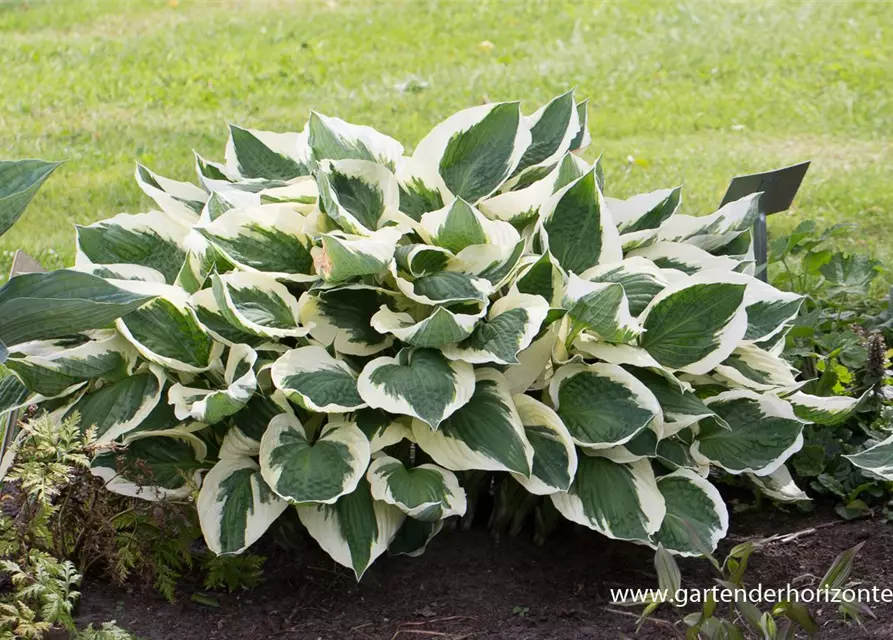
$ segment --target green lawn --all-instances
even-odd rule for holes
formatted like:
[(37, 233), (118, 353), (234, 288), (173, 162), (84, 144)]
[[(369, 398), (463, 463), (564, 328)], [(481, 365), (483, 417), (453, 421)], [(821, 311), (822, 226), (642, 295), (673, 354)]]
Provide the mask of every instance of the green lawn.
[(771, 230), (787, 229), (802, 219), (859, 222), (860, 228), (844, 241), (852, 251), (873, 253), (893, 264), (893, 14), (888, 3), (826, 2), (800, 3), (617, 2), (531, 3), (476, 0), (445, 2), (301, 2), (180, 0), (0, 2), (0, 157), (66, 159), (20, 222), (0, 243), (0, 269), (7, 270), (12, 249), (22, 247), (50, 266), (73, 260), (73, 222), (86, 223), (124, 211), (138, 212), (151, 206), (131, 179), (136, 159), (170, 178), (193, 179), (191, 148), (212, 159), (222, 159), (227, 120), (257, 129), (299, 130), (311, 108), (380, 129), (412, 147), (435, 123), (456, 110), (487, 100), (522, 99), (527, 111), (576, 84), (579, 97), (590, 97), (591, 158), (604, 151), (608, 193), (617, 197), (685, 182), (683, 207), (689, 214), (713, 211), (732, 176), (812, 158), (813, 164), (793, 211), (771, 218)]

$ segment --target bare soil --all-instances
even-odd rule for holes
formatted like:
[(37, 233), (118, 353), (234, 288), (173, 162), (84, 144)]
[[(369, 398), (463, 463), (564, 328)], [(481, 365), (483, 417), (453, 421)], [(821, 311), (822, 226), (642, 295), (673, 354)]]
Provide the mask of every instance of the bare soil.
[[(127, 591), (94, 578), (85, 585), (79, 622), (94, 623), (110, 620), (149, 640), (249, 640), (271, 638), (302, 640), (568, 640), (634, 637), (651, 640), (674, 637), (672, 629), (649, 622), (636, 637), (635, 617), (611, 611), (610, 588), (648, 588), (656, 585), (651, 549), (612, 541), (579, 527), (569, 527), (557, 531), (544, 547), (535, 546), (526, 534), (495, 543), (485, 530), (442, 533), (421, 558), (381, 557), (359, 583), (309, 541), (290, 553), (271, 549), (262, 584), (249, 592), (208, 594), (219, 601), (219, 608), (199, 604), (189, 599), (202, 586), (183, 584), (182, 597), (173, 605), (148, 590)], [(893, 526), (877, 518), (844, 523), (828, 510), (807, 516), (771, 511), (734, 516), (732, 530), (721, 551), (745, 539), (819, 528), (788, 542), (772, 544), (752, 558), (746, 581), (748, 586), (781, 587), (804, 575), (821, 576), (839, 552), (864, 541), (853, 575), (865, 587), (893, 588)], [(893, 638), (893, 605), (874, 605), (876, 617), (862, 628), (840, 622), (834, 605), (825, 605), (818, 610), (822, 639)], [(711, 587), (714, 574), (703, 560), (682, 560), (683, 586)], [(678, 621), (666, 609), (661, 616)]]

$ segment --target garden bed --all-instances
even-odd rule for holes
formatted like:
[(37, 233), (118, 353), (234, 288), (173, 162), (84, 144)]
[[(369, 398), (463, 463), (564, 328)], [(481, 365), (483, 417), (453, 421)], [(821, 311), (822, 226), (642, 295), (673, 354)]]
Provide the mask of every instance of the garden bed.
[[(524, 535), (495, 544), (484, 530), (440, 535), (422, 558), (382, 557), (358, 585), (349, 571), (335, 564), (310, 541), (299, 551), (286, 554), (271, 550), (262, 584), (254, 590), (231, 595), (214, 593), (219, 609), (192, 602), (187, 584), (179, 601), (171, 605), (149, 590), (124, 592), (117, 586), (90, 579), (85, 586), (80, 623), (113, 619), (139, 637), (153, 640), (282, 638), (352, 640), (457, 640), (461, 639), (560, 640), (615, 638), (635, 635), (635, 619), (610, 611), (610, 588), (646, 588), (656, 586), (651, 549), (612, 541), (577, 527), (558, 530), (545, 546), (537, 547)], [(852, 577), (867, 588), (893, 586), (893, 527), (877, 518), (845, 522), (826, 509), (805, 517), (772, 510), (734, 516), (731, 532), (719, 551), (748, 538), (769, 536), (818, 528), (793, 540), (771, 544), (753, 555), (745, 580), (747, 586), (781, 587), (808, 573), (820, 577), (838, 553), (864, 540)], [(893, 605), (873, 604), (877, 620), (867, 620), (865, 630), (842, 624), (833, 604), (817, 609), (823, 638), (888, 638), (893, 636)], [(709, 565), (702, 560), (680, 561), (684, 587), (713, 585)], [(672, 634), (664, 627), (647, 622), (638, 638), (669, 638)]]

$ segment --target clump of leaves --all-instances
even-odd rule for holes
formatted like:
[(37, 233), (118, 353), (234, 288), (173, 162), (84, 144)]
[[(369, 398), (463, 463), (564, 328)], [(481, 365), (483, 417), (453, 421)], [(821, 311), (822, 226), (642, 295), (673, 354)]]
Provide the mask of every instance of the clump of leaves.
[[(111, 491), (156, 501), (195, 500), (207, 548), (221, 555), (244, 553), (284, 512), (296, 513), (304, 528), (335, 561), (352, 569), (358, 579), (384, 553), (419, 555), (450, 518), (469, 513), (468, 485), (484, 474), (496, 476), (477, 496), (494, 495), (493, 531), (517, 533), (530, 514), (540, 540), (558, 515), (608, 536), (687, 553), (691, 547), (672, 524), (684, 513), (699, 525), (702, 537), (714, 546), (727, 532), (728, 510), (707, 472), (721, 468), (771, 493), (784, 492), (789, 476), (785, 463), (801, 446), (805, 423), (840, 418), (856, 405), (803, 393), (780, 349), (804, 299), (756, 279), (751, 231), (761, 194), (750, 194), (702, 217), (683, 214), (680, 185), (623, 199), (612, 194), (600, 161), (588, 162), (587, 104), (568, 91), (527, 115), (517, 101), (483, 105), (460, 111), (434, 127), (407, 155), (401, 142), (371, 128), (312, 112), (302, 131), (281, 133), (231, 126), (222, 164), (196, 157), (196, 184), (171, 180), (138, 165), (135, 180), (160, 210), (120, 215), (78, 228), (76, 268), (12, 280), (0, 293), (0, 318), (15, 308), (18, 321), (0, 328), (12, 369), (28, 402), (57, 397), (97, 426), (98, 440), (121, 450), (95, 456), (90, 466)], [(73, 289), (80, 295), (62, 307), (44, 302)], [(849, 283), (850, 264), (830, 265)]]
[[(169, 600), (173, 600), (178, 582), (195, 566), (196, 542), (201, 533), (190, 501), (155, 503), (107, 492), (103, 481), (89, 472), (90, 461), (101, 455), (120, 456), (118, 447), (96, 444), (94, 428), (81, 429), (77, 413), (57, 423), (50, 415), (44, 414), (23, 423), (12, 452), (13, 462), (4, 480), (3, 514), (0, 518), (0, 555), (8, 564), (9, 570), (18, 565), (24, 574), (39, 561), (42, 566), (50, 562), (63, 563), (79, 575), (95, 570), (103, 571), (117, 582), (135, 581), (151, 585)], [(252, 570), (232, 570), (226, 574), (228, 584), (238, 584), (241, 576), (247, 584), (256, 584), (260, 562), (256, 560)], [(20, 612), (27, 617), (31, 605), (24, 601)], [(48, 568), (37, 574), (56, 575)], [(33, 609), (34, 614), (39, 618), (41, 609)]]
[(80, 584), (81, 576), (70, 561), (60, 561), (44, 551), (33, 549), (26, 551), (20, 562), (9, 560), (0, 560), (0, 569), (9, 576), (13, 586), (12, 594), (6, 594), (0, 605), (0, 637), (42, 639), (56, 624), (72, 631), (76, 629), (73, 618), (74, 606), (81, 593), (75, 589)]
[(117, 626), (114, 621), (103, 623), (99, 629), (94, 629), (92, 624), (87, 628), (79, 632), (76, 640), (134, 640), (134, 636), (125, 630)]
[[(676, 637), (688, 640), (743, 640), (752, 636), (767, 640), (791, 640), (802, 631), (813, 638), (820, 628), (809, 605), (796, 599), (778, 599), (766, 610), (760, 602), (751, 601), (745, 581), (749, 558), (769, 540), (746, 541), (732, 548), (723, 562), (719, 562), (701, 541), (693, 541), (718, 574), (713, 589), (695, 589), (683, 593), (681, 573), (674, 557), (660, 546), (656, 551), (654, 562), (658, 577), (658, 587), (646, 600), (621, 602), (625, 606), (645, 605), (638, 623), (640, 628), (646, 621), (653, 621)], [(856, 599), (857, 593), (848, 589), (856, 584), (850, 581), (854, 560), (863, 545), (859, 544), (839, 554), (821, 579), (814, 585), (816, 596), (810, 599), (811, 603), (835, 602), (842, 617), (856, 621), (861, 626), (864, 616), (874, 616), (870, 608)], [(682, 620), (670, 621), (652, 618), (652, 614), (665, 603), (671, 604)], [(700, 610), (685, 614), (684, 609), (692, 603), (700, 605)], [(810, 587), (800, 578), (791, 581), (804, 589)]]
[[(819, 419), (803, 429), (804, 447), (790, 459), (795, 481), (813, 496), (830, 496), (838, 500), (837, 513), (845, 518), (859, 517), (878, 507), (889, 518), (893, 459), (893, 379), (889, 369), (890, 345), (893, 338), (883, 300), (876, 293), (878, 277), (884, 270), (881, 263), (864, 256), (854, 256), (833, 250), (830, 245), (835, 239), (852, 232), (852, 225), (838, 225), (819, 231), (813, 221), (802, 222), (791, 234), (778, 237), (772, 243), (769, 257), (775, 286), (804, 294), (805, 301), (788, 335), (784, 355), (802, 374), (803, 392), (828, 399), (830, 403), (859, 399), (857, 411), (824, 420)], [(807, 497), (807, 493), (790, 491), (789, 498), (801, 500)]]
[(255, 554), (247, 553), (239, 556), (207, 554), (202, 561), (202, 567), (205, 574), (204, 585), (206, 589), (226, 589), (231, 592), (243, 589), (250, 589), (258, 585), (261, 579), (266, 558)]

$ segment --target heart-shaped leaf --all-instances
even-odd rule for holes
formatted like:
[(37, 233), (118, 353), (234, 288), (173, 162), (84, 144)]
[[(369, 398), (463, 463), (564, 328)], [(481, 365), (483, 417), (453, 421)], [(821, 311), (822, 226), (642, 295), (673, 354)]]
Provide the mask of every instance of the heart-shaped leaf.
[(459, 361), (450, 361), (438, 351), (431, 349), (403, 349), (394, 357), (378, 357), (366, 365), (359, 377), (358, 390), (361, 397), (371, 407), (380, 408), (392, 413), (416, 417), (436, 429), (441, 422), (470, 400), (475, 386), (474, 370), (470, 364)]

